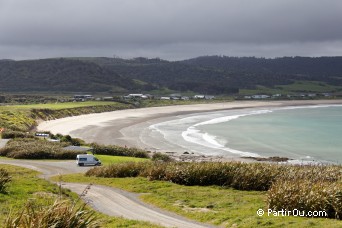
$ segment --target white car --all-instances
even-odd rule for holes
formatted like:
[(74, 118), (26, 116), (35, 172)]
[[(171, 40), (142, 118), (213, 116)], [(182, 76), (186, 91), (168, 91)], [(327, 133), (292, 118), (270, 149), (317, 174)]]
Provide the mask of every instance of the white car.
[(94, 156), (95, 155), (85, 154), (79, 154), (78, 156), (77, 154), (76, 160), (76, 164), (80, 166), (89, 165), (93, 165), (98, 166), (96, 165), (101, 165), (101, 161)]

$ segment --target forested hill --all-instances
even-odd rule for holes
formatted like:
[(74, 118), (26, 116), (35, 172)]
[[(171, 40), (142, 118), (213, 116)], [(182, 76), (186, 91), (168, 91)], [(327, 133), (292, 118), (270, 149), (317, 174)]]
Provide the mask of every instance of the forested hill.
[(71, 58), (18, 61), (12, 61), (6, 60), (0, 61), (0, 91), (93, 91), (106, 92), (110, 91), (119, 92), (146, 92), (166, 88), (177, 91), (193, 91), (197, 93), (222, 94), (237, 93), (240, 88), (253, 88), (257, 85), (269, 87), (290, 84), (296, 81), (310, 81), (323, 82), (331, 85), (342, 86), (342, 57), (319, 57), (315, 58), (301, 57), (288, 57), (271, 59), (248, 57), (237, 58), (237, 57), (206, 56), (182, 61), (167, 61), (159, 59), (136, 58), (132, 59), (110, 58)]
[(140, 88), (133, 80), (119, 75), (115, 72), (111, 70), (93, 63), (85, 62), (77, 60), (65, 59), (43, 59), (41, 60), (11, 61), (5, 60), (0, 61), (0, 91), (55, 91), (108, 91), (112, 90), (121, 91), (132, 90)]

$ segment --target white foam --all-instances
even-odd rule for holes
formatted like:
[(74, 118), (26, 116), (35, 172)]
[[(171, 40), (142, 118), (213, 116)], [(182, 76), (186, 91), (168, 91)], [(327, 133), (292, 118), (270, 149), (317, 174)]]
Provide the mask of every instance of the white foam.
[[(203, 114), (198, 114), (184, 117), (180, 116), (180, 119), (168, 121), (152, 125), (148, 128), (159, 133), (164, 136), (164, 139), (173, 144), (189, 149), (196, 148), (195, 150), (204, 154), (227, 154), (227, 152), (242, 156), (246, 156), (261, 157), (256, 152), (242, 151), (229, 148), (229, 142), (206, 132), (203, 132), (197, 127), (205, 125), (218, 124), (230, 121), (235, 120), (241, 117), (253, 115), (264, 114), (279, 110), (313, 108), (337, 107), (341, 107), (341, 105), (314, 105), (310, 106), (280, 107), (264, 109), (265, 110), (243, 110), (243, 113), (239, 111), (230, 111), (231, 115), (226, 116), (222, 116), (223, 112), (215, 112)], [(291, 163), (313, 163), (313, 158), (309, 157), (298, 160), (292, 160)], [(177, 133), (177, 138), (173, 137)], [(177, 128), (177, 132), (173, 130)]]
[(207, 133), (203, 133), (199, 130), (195, 128), (198, 126), (202, 126), (205, 125), (216, 124), (230, 121), (244, 116), (262, 114), (273, 112), (270, 110), (257, 110), (255, 111), (250, 111), (252, 112), (242, 114), (220, 117), (205, 121), (195, 124), (187, 128), (187, 130), (182, 132), (182, 136), (185, 141), (203, 146), (209, 148), (218, 149), (243, 156), (247, 156), (260, 157), (257, 153), (242, 151), (237, 150), (229, 148), (219, 142), (218, 141), (216, 136), (211, 135)]
[(270, 110), (259, 110), (255, 111), (252, 111), (249, 113), (235, 115), (227, 116), (216, 118), (206, 121), (195, 124), (194, 126), (199, 126), (203, 125), (216, 124), (230, 121), (236, 119), (237, 119), (244, 116), (252, 115), (263, 114), (273, 112)]

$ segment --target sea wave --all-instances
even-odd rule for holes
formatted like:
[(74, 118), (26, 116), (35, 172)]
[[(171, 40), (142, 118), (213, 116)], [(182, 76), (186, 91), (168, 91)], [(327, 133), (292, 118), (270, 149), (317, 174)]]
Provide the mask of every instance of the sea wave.
[(243, 156), (247, 156), (260, 157), (260, 155), (256, 153), (252, 152), (242, 151), (232, 149), (226, 146), (227, 142), (228, 141), (220, 142), (217, 136), (211, 135), (206, 132), (202, 132), (195, 127), (206, 125), (222, 123), (237, 119), (244, 116), (253, 115), (264, 114), (272, 112), (272, 110), (255, 110), (248, 113), (240, 114), (236, 115), (232, 115), (221, 117), (216, 118), (209, 120), (197, 123), (187, 128), (186, 131), (183, 131), (182, 134), (183, 139), (188, 142), (197, 144), (208, 148), (219, 149), (233, 154), (237, 154)]

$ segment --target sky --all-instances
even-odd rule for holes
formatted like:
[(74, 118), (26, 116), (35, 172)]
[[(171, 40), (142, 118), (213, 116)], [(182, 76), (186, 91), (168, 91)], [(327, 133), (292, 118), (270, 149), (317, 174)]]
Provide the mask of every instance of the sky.
[(252, 56), (269, 58), (287, 56), (342, 56), (342, 0), (337, 0), (0, 0), (0, 59), (30, 59), (60, 57), (79, 57), (83, 56), (132, 58), (137, 57), (160, 58), (170, 60), (181, 60), (206, 55), (245, 56)]

